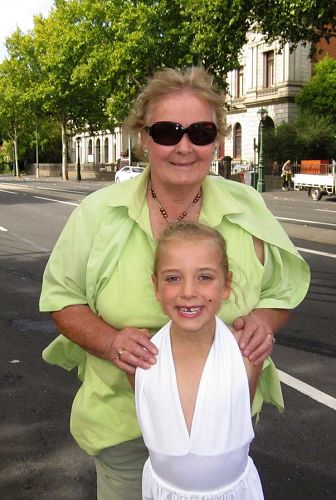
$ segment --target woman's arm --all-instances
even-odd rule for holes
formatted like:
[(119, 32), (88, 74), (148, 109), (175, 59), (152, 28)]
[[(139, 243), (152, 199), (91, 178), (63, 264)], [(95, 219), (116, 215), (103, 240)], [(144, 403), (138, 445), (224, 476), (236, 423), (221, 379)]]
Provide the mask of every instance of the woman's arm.
[[(234, 330), (243, 330), (239, 341), (239, 345), (245, 357), (249, 358), (252, 363), (256, 365), (261, 364), (272, 353), (274, 341), (274, 334), (287, 323), (289, 316), (289, 310), (285, 309), (275, 309), (259, 308), (250, 312), (249, 314), (236, 319), (233, 323)], [(259, 238), (253, 237), (254, 248), (258, 259), (264, 266), (265, 263), (265, 254), (264, 243)]]
[(92, 311), (87, 305), (72, 305), (61, 310), (52, 312), (51, 316), (57, 327), (62, 333), (66, 337), (77, 344), (91, 354), (98, 357), (109, 361), (119, 368), (128, 373), (133, 374), (137, 366), (147, 369), (157, 362), (155, 357), (158, 352), (156, 347), (150, 340), (150, 333), (144, 329), (139, 329), (132, 327), (127, 327), (121, 330), (115, 329), (95, 314)]

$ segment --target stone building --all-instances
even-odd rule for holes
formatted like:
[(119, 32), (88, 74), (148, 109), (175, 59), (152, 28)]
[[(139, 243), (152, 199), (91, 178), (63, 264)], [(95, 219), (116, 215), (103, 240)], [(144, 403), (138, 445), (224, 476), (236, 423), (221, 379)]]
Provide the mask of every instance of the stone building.
[[(243, 47), (239, 60), (240, 66), (227, 75), (228, 92), (227, 103), (229, 110), (227, 114), (227, 122), (232, 127), (220, 151), (220, 156), (230, 156), (233, 160), (233, 165), (237, 164), (237, 170), (258, 162), (258, 138), (260, 121), (257, 113), (260, 108), (266, 109), (268, 113), (264, 130), (273, 128), (283, 122), (289, 122), (296, 117), (298, 109), (295, 103), (295, 97), (305, 83), (311, 79), (314, 62), (324, 57), (328, 52), (331, 57), (336, 57), (336, 40), (332, 39), (330, 45), (323, 41), (318, 44), (315, 57), (313, 61), (309, 58), (310, 45), (300, 45), (292, 51), (287, 43), (281, 50), (278, 41), (267, 45), (260, 34), (250, 33), (248, 37), (248, 43)], [(265, 168), (272, 168), (271, 159), (265, 159)]]
[[(116, 165), (129, 164), (129, 148), (131, 143), (131, 139), (128, 134), (124, 133), (122, 127), (116, 127), (112, 132), (108, 130), (96, 132), (92, 134), (88, 132), (77, 134), (71, 138), (69, 145), (69, 155), (73, 163), (77, 163), (79, 157), (80, 163), (82, 167), (98, 171), (115, 171)], [(133, 142), (136, 140), (133, 137)]]

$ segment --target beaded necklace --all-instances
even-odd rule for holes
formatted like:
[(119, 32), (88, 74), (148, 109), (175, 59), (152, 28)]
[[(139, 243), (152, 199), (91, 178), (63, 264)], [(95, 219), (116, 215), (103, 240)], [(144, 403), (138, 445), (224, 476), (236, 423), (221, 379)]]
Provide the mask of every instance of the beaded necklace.
[(201, 196), (201, 190), (200, 190), (191, 203), (175, 220), (169, 219), (168, 216), (167, 212), (161, 204), (152, 186), (151, 188), (151, 192), (153, 200), (158, 204), (160, 212), (162, 216), (166, 221), (167, 223), (172, 224), (186, 217), (189, 212), (194, 205), (200, 200)]

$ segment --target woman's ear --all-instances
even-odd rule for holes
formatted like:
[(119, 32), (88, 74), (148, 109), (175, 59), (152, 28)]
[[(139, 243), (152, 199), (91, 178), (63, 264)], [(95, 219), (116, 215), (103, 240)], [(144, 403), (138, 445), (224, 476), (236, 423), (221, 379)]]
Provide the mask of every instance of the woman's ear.
[(140, 132), (140, 141), (142, 149), (148, 149), (148, 139), (149, 137), (146, 131), (142, 129)]

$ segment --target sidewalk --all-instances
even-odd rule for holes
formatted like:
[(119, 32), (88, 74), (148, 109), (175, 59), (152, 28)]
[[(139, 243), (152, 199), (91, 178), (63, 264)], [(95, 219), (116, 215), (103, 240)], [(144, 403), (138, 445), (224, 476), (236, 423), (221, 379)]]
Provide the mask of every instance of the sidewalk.
[(56, 177), (44, 177), (36, 178), (35, 176), (27, 175), (23, 175), (18, 178), (14, 176), (8, 175), (0, 175), (0, 182), (7, 183), (17, 183), (28, 184), (36, 182), (44, 184), (63, 184), (64, 186), (68, 186), (75, 187), (73, 186), (96, 187), (93, 190), (99, 189), (99, 187), (104, 187), (112, 183), (110, 179), (101, 179), (91, 178), (83, 179), (79, 181), (75, 179), (69, 179), (68, 181), (64, 181), (60, 176)]
[[(55, 177), (41, 177), (37, 179), (36, 176), (30, 175), (23, 175), (18, 178), (14, 176), (10, 175), (0, 175), (0, 182), (24, 183), (28, 184), (32, 182), (47, 183), (45, 184), (58, 183), (63, 184), (66, 186), (97, 186), (97, 188), (107, 186), (114, 182), (109, 178), (104, 179), (103, 177), (100, 179), (90, 177), (86, 178), (82, 176), (82, 180), (80, 181), (76, 180), (75, 178), (71, 178), (67, 181), (63, 181), (62, 177), (59, 176)], [(300, 195), (306, 199), (308, 195), (306, 192), (288, 191), (282, 191), (281, 187), (269, 188), (263, 195), (265, 197), (269, 196), (270, 194), (274, 195), (276, 193), (281, 199), (285, 199), (288, 197), (295, 198), (295, 195)]]

